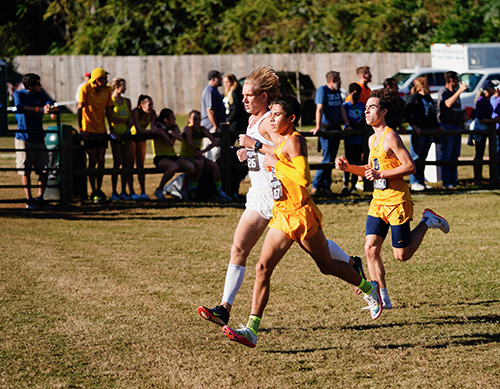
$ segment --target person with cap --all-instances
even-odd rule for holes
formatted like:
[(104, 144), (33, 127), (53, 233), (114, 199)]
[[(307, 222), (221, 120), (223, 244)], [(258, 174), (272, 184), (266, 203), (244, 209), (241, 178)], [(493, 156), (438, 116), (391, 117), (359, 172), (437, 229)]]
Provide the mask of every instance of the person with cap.
[[(89, 81), (79, 90), (77, 115), (79, 128), (79, 131), (84, 141), (84, 146), (89, 158), (88, 169), (104, 168), (106, 151), (108, 142), (106, 135), (107, 131), (105, 122), (105, 118), (107, 118), (111, 134), (113, 134), (113, 128), (111, 124), (113, 119), (112, 107), (113, 105), (111, 87), (107, 85), (108, 79), (108, 72), (101, 68), (95, 68), (92, 72)], [(107, 198), (101, 190), (103, 178), (103, 175), (94, 174), (89, 176), (92, 191), (91, 198), (95, 203), (105, 202)]]
[[(226, 114), (222, 95), (218, 92), (218, 87), (222, 85), (222, 73), (216, 70), (212, 70), (207, 74), (208, 82), (202, 93), (201, 120), (201, 126), (207, 128), (211, 133), (220, 132), (220, 123), (225, 122), (226, 120)], [(210, 155), (206, 155), (207, 158), (215, 162), (220, 152), (218, 147), (211, 150)], [(203, 139), (203, 147), (206, 147), (207, 138)]]

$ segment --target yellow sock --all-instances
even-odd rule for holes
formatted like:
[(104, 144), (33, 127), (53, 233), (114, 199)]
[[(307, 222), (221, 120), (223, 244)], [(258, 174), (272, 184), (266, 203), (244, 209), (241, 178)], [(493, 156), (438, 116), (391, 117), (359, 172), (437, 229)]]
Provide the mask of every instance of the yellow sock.
[(373, 286), (363, 278), (361, 279), (361, 283), (358, 285), (356, 286), (365, 294), (370, 294), (373, 288)]

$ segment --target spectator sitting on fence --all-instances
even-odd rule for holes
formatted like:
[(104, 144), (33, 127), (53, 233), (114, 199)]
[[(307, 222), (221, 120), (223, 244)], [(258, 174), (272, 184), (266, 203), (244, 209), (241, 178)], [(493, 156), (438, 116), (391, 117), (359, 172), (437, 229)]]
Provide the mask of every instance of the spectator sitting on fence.
[[(188, 122), (183, 131), (183, 139), (181, 144), (180, 157), (188, 159), (196, 165), (197, 169), (189, 190), (190, 195), (197, 196), (197, 186), (203, 172), (207, 172), (211, 173), (217, 192), (218, 198), (224, 201), (228, 201), (232, 198), (223, 192), (222, 187), (221, 176), (218, 164), (204, 157), (204, 153), (217, 146), (219, 142), (205, 127), (201, 126), (201, 115), (199, 111), (193, 110), (188, 115)], [(204, 149), (200, 150), (202, 139), (198, 137), (193, 137), (194, 134), (202, 134), (212, 142)]]
[[(132, 144), (132, 155), (137, 168), (143, 168), (146, 154), (146, 139), (142, 135), (153, 133), (159, 133), (159, 130), (156, 126), (157, 117), (154, 108), (154, 104), (152, 98), (146, 95), (140, 95), (138, 99), (137, 107), (132, 110), (132, 116), (134, 125), (131, 129), (131, 134), (135, 136), (134, 142)], [(131, 178), (130, 191), (130, 195), (133, 200), (149, 200), (145, 190), (145, 174), (138, 174), (138, 178), (141, 194), (137, 195), (133, 188), (133, 178)], [(150, 130), (146, 129), (150, 126)]]
[[(112, 101), (111, 97), (112, 93), (111, 89), (107, 84), (107, 77), (109, 73), (101, 68), (96, 68), (92, 71), (90, 81), (79, 89), (78, 107), (77, 114), (79, 127), (79, 131), (84, 141), (84, 146), (89, 158), (88, 169), (102, 169), (105, 165), (105, 155), (108, 143), (105, 119), (106, 115), (112, 133)], [(103, 178), (103, 174), (89, 174), (89, 179), (92, 191), (91, 198), (96, 204), (107, 200), (106, 196), (101, 190)]]
[(230, 74), (223, 77), (223, 84), (225, 92), (224, 103), (226, 110), (227, 121), (230, 123), (231, 145), (234, 145), (240, 134), (244, 134), (248, 125), (249, 114), (246, 111), (243, 104), (242, 87), (233, 74)]
[(189, 200), (188, 191), (189, 185), (195, 175), (196, 167), (193, 161), (186, 158), (178, 157), (174, 149), (175, 140), (183, 141), (183, 138), (179, 128), (176, 123), (176, 118), (174, 112), (167, 108), (161, 111), (157, 119), (157, 126), (162, 137), (161, 139), (154, 138), (152, 141), (152, 148), (154, 156), (154, 163), (157, 168), (161, 169), (164, 173), (157, 188), (154, 193), (158, 200), (166, 200), (163, 191), (166, 184), (174, 175), (178, 171), (185, 173), (183, 183), (180, 192), (182, 201)]
[[(364, 118), (365, 105), (358, 100), (361, 93), (361, 86), (356, 83), (351, 83), (349, 86), (350, 101), (344, 103), (344, 107), (350, 123), (353, 129), (358, 130), (363, 130), (366, 125)], [(347, 136), (347, 133), (344, 141), (345, 151), (345, 156), (350, 164), (361, 161), (363, 149), (363, 136)], [(341, 194), (346, 196), (356, 190), (356, 186), (358, 179), (357, 175), (344, 171), (343, 176), (343, 188)], [(349, 190), (349, 180), (351, 182), (351, 186)]]
[[(113, 107), (113, 121), (112, 123), (114, 130), (111, 142), (114, 163), (112, 168), (117, 169), (122, 166), (125, 168), (133, 168), (132, 141), (128, 139), (122, 139), (122, 135), (127, 133), (133, 123), (131, 112), (131, 104), (130, 99), (121, 96), (126, 90), (126, 81), (122, 78), (114, 78), (111, 83)], [(121, 174), (121, 192), (119, 195), (117, 191), (118, 174), (112, 174), (112, 192), (111, 201), (125, 200), (126, 201), (132, 199), (126, 192), (126, 186), (129, 185), (129, 190), (132, 190), (132, 176), (129, 174)]]
[[(49, 114), (57, 110), (52, 101), (41, 89), (41, 81), (39, 76), (32, 73), (27, 73), (22, 79), (25, 89), (15, 91), (13, 95), (15, 105), (17, 110), (18, 130), (15, 135), (16, 161), (16, 166), (19, 171), (27, 200), (26, 208), (33, 210), (39, 208), (48, 208), (52, 206), (42, 198), (47, 182), (47, 175), (48, 155), (45, 143), (45, 135), (43, 131), (42, 118), (44, 114)], [(39, 176), (37, 196), (36, 199), (32, 199), (30, 175), (33, 168)]]

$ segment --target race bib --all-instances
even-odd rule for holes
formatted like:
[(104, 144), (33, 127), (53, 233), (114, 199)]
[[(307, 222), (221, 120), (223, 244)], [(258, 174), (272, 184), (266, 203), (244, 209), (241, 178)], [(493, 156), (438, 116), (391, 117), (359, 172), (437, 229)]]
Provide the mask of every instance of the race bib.
[(274, 171), (272, 173), (271, 185), (272, 189), (273, 198), (276, 202), (282, 199), (283, 195), (282, 185), (279, 179), (275, 176)]
[(373, 187), (376, 189), (381, 190), (385, 190), (387, 187), (387, 183), (386, 179), (378, 179), (374, 181)]
[(260, 170), (259, 161), (257, 153), (255, 150), (251, 149), (246, 149), (247, 153), (247, 163), (249, 171), (258, 171)]

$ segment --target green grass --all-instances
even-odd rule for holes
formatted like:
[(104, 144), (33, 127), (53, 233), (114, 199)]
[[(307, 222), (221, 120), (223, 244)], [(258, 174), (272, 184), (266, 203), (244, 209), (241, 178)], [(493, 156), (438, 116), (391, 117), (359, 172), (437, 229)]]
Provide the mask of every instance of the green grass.
[[(420, 249), (408, 263), (394, 261), (388, 241), (382, 251), (390, 294), (396, 309), (384, 312), (378, 320), (372, 322), (361, 298), (345, 282), (321, 274), (310, 258), (294, 245), (273, 274), (270, 302), (263, 316), (257, 349), (249, 349), (225, 339), (219, 327), (200, 318), (195, 310), (199, 304), (214, 306), (220, 301), (233, 233), (243, 208), (239, 207), (195, 207), (167, 205), (131, 208), (74, 207), (68, 211), (32, 212), (16, 209), (0, 209), (1, 249), (0, 284), (0, 388), (430, 388), (498, 388), (500, 384), (500, 275), (498, 271), (498, 232), (500, 228), (500, 192), (415, 197), (415, 226), (423, 209), (429, 207), (446, 216), (452, 227), (449, 235), (437, 230), (429, 231)], [(364, 226), (368, 202), (345, 201), (320, 205), (325, 233), (349, 253), (363, 256)], [(245, 323), (249, 312), (254, 269), (262, 243), (262, 239), (249, 257), (246, 277), (232, 312), (231, 324)]]

